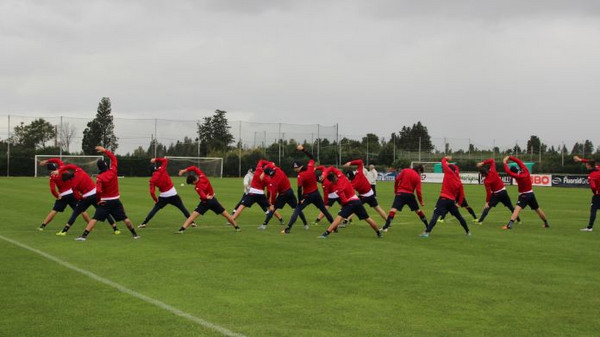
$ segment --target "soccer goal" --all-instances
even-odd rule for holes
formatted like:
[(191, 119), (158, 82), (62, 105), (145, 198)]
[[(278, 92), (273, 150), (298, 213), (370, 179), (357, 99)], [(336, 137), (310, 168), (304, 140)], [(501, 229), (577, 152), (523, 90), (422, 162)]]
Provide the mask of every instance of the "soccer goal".
[(431, 173), (435, 172), (435, 168), (438, 167), (442, 168), (441, 167), (441, 162), (431, 162), (415, 161), (411, 161), (410, 166), (412, 168), (413, 168), (417, 165), (423, 165), (424, 171), (426, 173)]
[(168, 168), (169, 174), (173, 175), (177, 175), (178, 171), (186, 168), (193, 165), (197, 167), (203, 171), (207, 176), (212, 177), (217, 177), (222, 178), (223, 174), (223, 158), (217, 157), (187, 157), (169, 156), (165, 156), (169, 161)]
[(72, 164), (76, 165), (80, 167), (90, 175), (96, 174), (98, 171), (96, 163), (98, 159), (103, 159), (104, 157), (100, 155), (60, 155), (35, 155), (35, 162), (34, 177), (42, 176), (46, 175), (46, 168), (41, 166), (40, 163), (41, 161), (46, 160), (53, 158), (57, 158), (66, 163), (67, 164)]

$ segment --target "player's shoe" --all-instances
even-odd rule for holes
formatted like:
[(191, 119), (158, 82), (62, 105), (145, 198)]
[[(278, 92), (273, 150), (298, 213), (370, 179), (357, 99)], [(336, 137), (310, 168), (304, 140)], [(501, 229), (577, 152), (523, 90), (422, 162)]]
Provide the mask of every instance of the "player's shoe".
[(113, 234), (116, 235), (120, 235), (121, 233), (121, 231), (117, 229), (118, 230), (114, 230)]
[(66, 236), (67, 234), (66, 232), (60, 231), (55, 234), (57, 236)]
[(543, 225), (542, 223), (542, 228), (547, 229), (545, 228), (550, 228), (549, 224), (544, 223)]
[(319, 239), (327, 239), (327, 236), (323, 234), (317, 237)]
[(194, 222), (193, 221), (190, 225), (190, 227), (194, 227), (193, 228), (197, 227), (197, 224)]
[(78, 237), (73, 240), (77, 241), (86, 241), (86, 238), (84, 237)]
[(382, 238), (383, 237), (383, 233), (380, 229), (377, 233), (377, 238)]
[(181, 231), (177, 230), (179, 231), (174, 232), (174, 234), (183, 234), (184, 232), (185, 231)]
[(471, 221), (474, 222), (479, 222), (479, 219), (477, 218), (475, 218)]
[(279, 220), (280, 224), (281, 225), (285, 225), (285, 221), (284, 221), (283, 217)]
[(236, 233), (237, 232), (241, 232), (241, 228), (238, 226), (239, 227), (234, 227)]
[(386, 228), (381, 228), (380, 231), (384, 232), (388, 232), (388, 228), (390, 227)]
[(141, 236), (137, 235), (133, 236), (133, 240), (134, 238), (136, 240), (141, 238)]
[(438, 223), (444, 223), (445, 221), (445, 220), (440, 218), (435, 222)]
[(423, 232), (423, 233), (419, 235), (419, 236), (423, 238), (427, 238), (429, 237), (429, 233), (425, 232)]
[(318, 226), (319, 224), (319, 222), (317, 221), (315, 221), (311, 224), (314, 226)]
[(145, 228), (148, 226), (144, 223), (143, 223), (139, 225), (138, 224), (138, 228)]
[(590, 228), (587, 227), (580, 229), (580, 231), (587, 232), (592, 232), (593, 230), (593, 228)]
[(472, 236), (471, 232), (470, 232), (466, 233), (467, 238), (468, 237), (471, 237)]
[(478, 225), (482, 225), (484, 223), (482, 221), (478, 221), (476, 222)]
[(264, 230), (268, 227), (266, 225), (262, 225), (256, 228), (260, 230)]
[(38, 231), (44, 231), (45, 227), (38, 227)]
[(512, 227), (507, 225), (505, 225), (501, 228), (504, 230), (508, 230), (512, 229)]
[(287, 227), (280, 232), (282, 234), (288, 234), (290, 233), (290, 229), (291, 228)]
[(307, 224), (303, 226), (304, 231), (305, 230), (308, 230), (309, 229), (309, 225)]

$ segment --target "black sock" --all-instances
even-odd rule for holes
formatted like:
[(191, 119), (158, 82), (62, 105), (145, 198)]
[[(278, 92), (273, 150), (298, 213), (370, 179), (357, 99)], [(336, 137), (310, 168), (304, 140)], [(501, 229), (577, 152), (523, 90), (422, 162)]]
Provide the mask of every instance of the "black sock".
[(394, 216), (390, 215), (389, 214), (383, 227), (385, 229), (386, 229), (390, 227), (390, 225), (394, 218)]
[[(137, 234), (134, 228), (133, 227), (129, 228), (129, 229), (133, 236), (137, 236)], [(116, 228), (115, 230), (117, 230)]]
[(69, 224), (68, 226), (67, 224), (62, 230), (62, 232), (67, 233), (70, 228)]
[(507, 228), (512, 228), (512, 226), (514, 222), (513, 220), (510, 220), (507, 225)]
[(40, 227), (41, 228), (45, 228), (46, 226), (46, 224), (42, 223)]
[(543, 221), (545, 225), (545, 226), (549, 226), (548, 223), (547, 219), (545, 220), (543, 220)]
[(322, 235), (322, 236), (326, 236), (325, 237), (329, 235), (330, 233), (327, 229)]
[(84, 231), (81, 237), (86, 238), (90, 232), (91, 231), (85, 230)]
[(185, 228), (182, 226), (179, 230), (179, 232), (181, 232), (185, 231)]
[(314, 222), (317, 223), (321, 222), (320, 221), (319, 217), (318, 219), (317, 217)]
[(115, 227), (114, 225), (113, 230), (114, 231), (118, 231), (119, 230), (116, 225)]
[(471, 214), (474, 219), (478, 218), (477, 217), (474, 211), (471, 207), (467, 207), (468, 212)]

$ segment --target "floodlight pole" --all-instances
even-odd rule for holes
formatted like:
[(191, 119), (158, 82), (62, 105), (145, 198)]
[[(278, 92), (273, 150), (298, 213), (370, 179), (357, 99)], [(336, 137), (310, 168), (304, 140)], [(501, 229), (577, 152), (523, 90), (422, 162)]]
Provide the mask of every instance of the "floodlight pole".
[(10, 145), (11, 141), (10, 126), (10, 115), (8, 115), (8, 129), (7, 152), (7, 168), (6, 173), (8, 178), (10, 175)]

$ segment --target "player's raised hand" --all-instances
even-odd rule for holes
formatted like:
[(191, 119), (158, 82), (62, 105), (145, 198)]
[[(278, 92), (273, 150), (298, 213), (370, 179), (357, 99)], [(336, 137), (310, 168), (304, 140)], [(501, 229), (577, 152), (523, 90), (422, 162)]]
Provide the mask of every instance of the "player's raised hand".
[(155, 163), (156, 159), (157, 158), (152, 158), (150, 161), (151, 163)]
[[(575, 155), (573, 158), (575, 162), (581, 162), (582, 160), (579, 156)], [(43, 164), (42, 164), (40, 165), (45, 165)]]
[(477, 167), (481, 167), (485, 164), (482, 162), (480, 162), (476, 164)]
[(445, 156), (444, 158), (449, 161), (453, 160), (452, 159), (452, 156), (448, 155), (449, 156)]
[(102, 153), (106, 152), (106, 148), (105, 148), (101, 146), (96, 146), (95, 149), (97, 152)]
[(179, 171), (178, 174), (180, 176), (182, 176), (186, 171), (187, 170), (183, 169)]
[(503, 163), (507, 163), (509, 159), (509, 156), (507, 156), (503, 158)]
[(343, 167), (349, 167), (351, 164), (351, 162), (348, 162), (344, 164)]
[(48, 162), (48, 160), (43, 160), (40, 162), (40, 166), (45, 166)]
[(303, 151), (304, 149), (303, 145), (299, 144), (296, 148), (298, 149), (296, 150)]

